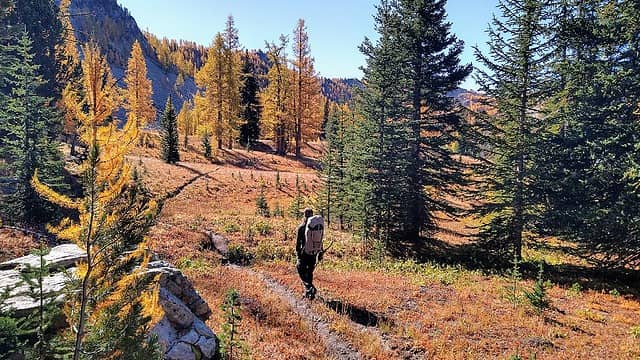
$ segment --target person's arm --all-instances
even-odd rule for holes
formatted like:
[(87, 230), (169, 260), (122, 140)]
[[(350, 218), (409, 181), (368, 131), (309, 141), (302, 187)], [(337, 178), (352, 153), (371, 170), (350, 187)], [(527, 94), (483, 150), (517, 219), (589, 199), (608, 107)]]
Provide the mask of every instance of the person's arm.
[(296, 252), (296, 253), (299, 257), (302, 253), (304, 244), (305, 236), (304, 232), (305, 230), (305, 226), (301, 225), (300, 225), (297, 230)]

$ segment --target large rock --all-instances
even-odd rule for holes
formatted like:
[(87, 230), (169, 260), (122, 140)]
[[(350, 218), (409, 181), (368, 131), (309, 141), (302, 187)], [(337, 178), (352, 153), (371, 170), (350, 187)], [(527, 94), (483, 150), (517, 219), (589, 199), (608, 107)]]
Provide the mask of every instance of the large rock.
[[(209, 307), (182, 272), (162, 260), (149, 263), (146, 272), (148, 276), (153, 276), (160, 286), (159, 303), (164, 311), (164, 315), (159, 322), (152, 327), (150, 334), (156, 335), (164, 353), (164, 358), (168, 360), (180, 360), (213, 359), (218, 345), (216, 335), (205, 323), (211, 312)], [(12, 309), (17, 316), (23, 316), (38, 308), (38, 303), (26, 296), (29, 287), (21, 281), (20, 273), (30, 266), (39, 266), (40, 257), (30, 255), (0, 264), (0, 290), (9, 290), (10, 297), (0, 305), (0, 309), (5, 310)], [(46, 293), (61, 292), (68, 281), (68, 277), (75, 273), (74, 265), (86, 259), (84, 252), (76, 246), (67, 244), (55, 247), (45, 258), (53, 273), (43, 281)], [(63, 294), (57, 300), (64, 301)]]
[[(86, 253), (76, 245), (70, 244), (65, 244), (52, 248), (49, 254), (45, 255), (44, 259), (51, 269), (66, 269), (74, 265), (78, 262), (86, 259)], [(7, 261), (0, 264), (0, 270), (23, 268), (27, 266), (38, 267), (40, 264), (40, 257), (35, 255), (28, 255), (23, 257)]]

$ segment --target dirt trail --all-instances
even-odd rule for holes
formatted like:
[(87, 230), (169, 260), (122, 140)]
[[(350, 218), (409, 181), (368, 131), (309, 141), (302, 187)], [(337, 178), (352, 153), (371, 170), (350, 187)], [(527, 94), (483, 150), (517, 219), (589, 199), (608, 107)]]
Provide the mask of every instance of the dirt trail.
[[(297, 297), (290, 289), (279, 283), (270, 277), (262, 273), (246, 267), (231, 264), (227, 267), (236, 271), (245, 272), (260, 279), (266, 286), (270, 290), (277, 295), (292, 308), (293, 312), (302, 318), (307, 324), (311, 328), (321, 337), (330, 356), (342, 360), (359, 360), (364, 358), (353, 346), (331, 331), (328, 323), (310, 307), (308, 300), (303, 299), (299, 296)], [(209, 231), (203, 232), (211, 239), (211, 243), (216, 250), (225, 258), (228, 251), (228, 240), (222, 236), (217, 235)]]
[[(258, 278), (265, 284), (268, 289), (280, 297), (283, 301), (291, 306), (292, 310), (306, 322), (308, 326), (318, 334), (324, 343), (329, 356), (335, 359), (344, 360), (360, 360), (365, 358), (354, 346), (336, 334), (331, 331), (330, 324), (311, 308), (309, 301), (294, 294), (292, 290), (273, 279), (267, 275), (247, 267), (243, 267), (236, 265), (228, 265), (229, 268), (238, 271), (242, 271)], [(161, 197), (163, 202), (174, 198), (181, 193), (184, 189), (198, 180), (220, 170), (219, 167), (211, 171), (204, 173), (188, 166), (186, 162), (178, 165), (187, 169), (196, 175), (177, 188)], [(228, 252), (228, 242), (226, 238), (217, 235), (211, 231), (204, 230), (202, 233), (211, 239), (211, 244), (225, 259)], [(358, 326), (362, 326), (361, 325), (353, 323)], [(165, 225), (174, 226), (170, 224)]]
[(328, 354), (336, 359), (345, 360), (355, 360), (366, 359), (351, 344), (332, 332), (328, 323), (309, 306), (308, 300), (301, 299), (300, 296), (296, 297), (294, 293), (289, 289), (266, 275), (248, 268), (235, 265), (229, 265), (229, 268), (239, 271), (243, 271), (257, 277), (263, 281), (269, 290), (276, 294), (285, 302), (290, 305), (294, 313), (300, 316), (322, 339), (325, 344)]

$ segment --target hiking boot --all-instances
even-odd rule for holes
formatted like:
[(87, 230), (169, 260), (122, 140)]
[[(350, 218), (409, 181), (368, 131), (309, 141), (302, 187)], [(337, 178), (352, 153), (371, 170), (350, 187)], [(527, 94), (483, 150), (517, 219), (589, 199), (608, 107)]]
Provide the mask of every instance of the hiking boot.
[(311, 286), (311, 288), (307, 290), (306, 294), (305, 296), (310, 300), (314, 300), (315, 298), (316, 292), (317, 294), (317, 289), (313, 286)]

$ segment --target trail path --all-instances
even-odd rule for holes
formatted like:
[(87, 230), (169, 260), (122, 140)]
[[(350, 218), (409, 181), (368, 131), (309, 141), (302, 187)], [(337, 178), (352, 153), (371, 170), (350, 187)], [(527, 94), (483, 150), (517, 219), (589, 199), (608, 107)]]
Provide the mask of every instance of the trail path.
[[(276, 281), (267, 275), (249, 268), (231, 264), (227, 267), (236, 271), (245, 272), (260, 279), (266, 286), (271, 291), (277, 295), (286, 303), (290, 306), (294, 313), (301, 317), (307, 324), (311, 328), (318, 334), (324, 343), (329, 355), (336, 359), (353, 360), (357, 360), (366, 359), (352, 345), (330, 330), (330, 324), (327, 322), (311, 308), (309, 301), (296, 296), (290, 289)], [(222, 256), (226, 258), (228, 251), (228, 245), (225, 238), (208, 231), (204, 233), (211, 239), (211, 243)]]
[[(236, 265), (227, 265), (235, 271), (244, 272), (261, 280), (265, 285), (267, 289), (275, 294), (285, 303), (289, 305), (294, 313), (301, 317), (306, 324), (317, 333), (325, 345), (329, 357), (342, 360), (360, 360), (366, 358), (355, 346), (331, 330), (331, 324), (327, 321), (311, 307), (311, 303), (300, 295), (296, 295), (291, 289), (272, 278), (268, 275), (250, 268)], [(187, 187), (202, 178), (209, 178), (210, 174), (220, 171), (220, 167), (207, 172), (200, 171), (192, 167), (187, 163), (181, 163), (177, 165), (192, 172), (196, 175), (180, 186), (162, 196), (161, 200), (166, 201), (176, 197)], [(219, 252), (223, 259), (228, 259), (228, 243), (227, 239), (208, 230), (200, 231), (211, 240), (212, 247)], [(363, 331), (367, 331), (376, 335), (385, 350), (393, 353), (392, 347), (389, 340), (376, 327), (367, 327), (352, 321), (353, 326)], [(400, 356), (405, 359), (414, 359), (413, 354), (405, 353)], [(325, 305), (329, 306), (326, 300), (319, 298)], [(172, 226), (176, 225), (166, 224)]]
[(286, 303), (291, 307), (292, 311), (301, 317), (307, 324), (311, 328), (318, 334), (324, 343), (329, 355), (336, 359), (345, 360), (360, 360), (365, 358), (354, 346), (346, 341), (336, 334), (331, 331), (330, 324), (323, 320), (321, 316), (310, 307), (308, 300), (301, 299), (300, 296), (296, 297), (294, 293), (289, 289), (266, 275), (248, 268), (235, 265), (229, 265), (229, 268), (239, 271), (243, 271), (257, 277), (263, 281), (268, 289), (280, 297)]

